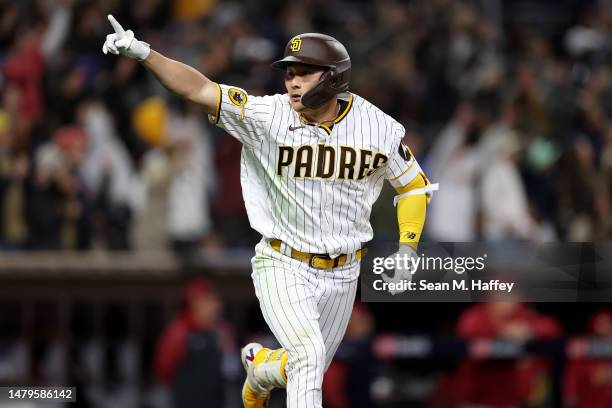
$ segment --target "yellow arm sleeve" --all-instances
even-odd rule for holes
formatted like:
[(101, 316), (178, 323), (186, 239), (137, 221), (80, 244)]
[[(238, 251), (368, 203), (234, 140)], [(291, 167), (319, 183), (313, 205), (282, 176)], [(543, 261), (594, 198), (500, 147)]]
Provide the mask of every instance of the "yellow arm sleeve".
[[(397, 212), (399, 232), (400, 239), (399, 240), (400, 244), (407, 244), (416, 250), (420, 239), (426, 216), (426, 209), (428, 201), (426, 194), (420, 195), (412, 195), (401, 198), (397, 204)], [(427, 183), (425, 176), (421, 174), (407, 185), (397, 189), (398, 194), (403, 194), (411, 190), (425, 187)]]

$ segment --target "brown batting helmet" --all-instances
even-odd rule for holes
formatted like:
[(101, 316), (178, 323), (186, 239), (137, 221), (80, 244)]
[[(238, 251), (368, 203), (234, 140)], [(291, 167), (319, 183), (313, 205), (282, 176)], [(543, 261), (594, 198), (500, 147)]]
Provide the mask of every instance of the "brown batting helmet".
[(317, 108), (333, 98), (337, 94), (348, 90), (351, 68), (350, 58), (346, 49), (340, 42), (330, 36), (317, 33), (305, 33), (293, 37), (288, 43), (285, 49), (284, 58), (271, 64), (273, 68), (285, 71), (289, 63), (299, 63), (324, 67), (326, 71), (315, 86), (301, 97), (301, 101), (304, 106), (311, 108)]

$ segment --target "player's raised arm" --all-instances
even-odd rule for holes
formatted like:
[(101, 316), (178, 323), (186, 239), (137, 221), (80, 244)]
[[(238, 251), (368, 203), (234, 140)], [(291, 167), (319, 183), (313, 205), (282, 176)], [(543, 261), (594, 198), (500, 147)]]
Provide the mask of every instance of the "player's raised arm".
[(214, 114), (218, 103), (218, 88), (214, 82), (192, 67), (166, 57), (150, 48), (149, 44), (142, 41), (137, 40), (131, 30), (124, 30), (113, 16), (109, 14), (108, 18), (115, 32), (108, 35), (102, 49), (105, 54), (109, 52), (117, 55), (120, 54), (139, 61), (156, 76), (156, 77), (166, 88), (189, 101), (200, 105), (207, 113)]
[(194, 68), (175, 60), (168, 58), (152, 49), (149, 55), (143, 62), (143, 65), (153, 73), (156, 77), (166, 88), (189, 101), (200, 105), (205, 112), (210, 114), (214, 114), (218, 103), (219, 93), (218, 88), (216, 84)]

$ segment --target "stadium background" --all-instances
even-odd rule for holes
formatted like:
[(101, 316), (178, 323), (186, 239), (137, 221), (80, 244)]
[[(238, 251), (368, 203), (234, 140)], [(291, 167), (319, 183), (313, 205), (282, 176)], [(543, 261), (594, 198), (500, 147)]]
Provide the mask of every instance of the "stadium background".
[[(163, 53), (194, 66), (214, 80), (241, 86), (255, 94), (282, 92), (282, 79), (267, 67), (294, 33), (317, 31), (331, 34), (347, 45), (353, 61), (352, 91), (366, 98), (406, 125), (407, 141), (432, 180), (442, 185), (429, 210), (426, 239), (436, 241), (482, 241), (583, 242), (609, 240), (611, 232), (610, 204), (612, 157), (612, 73), (610, 66), (612, 3), (605, 1), (352, 1), (246, 2), (198, 1), (0, 1), (0, 347), (0, 383), (5, 384), (77, 384), (80, 406), (167, 406), (170, 395), (154, 373), (157, 337), (179, 309), (185, 286), (193, 277), (205, 277), (213, 283), (222, 305), (224, 344), (223, 372), (228, 407), (237, 407), (242, 376), (237, 354), (240, 343), (268, 336), (249, 279), (249, 259), (258, 236), (249, 229), (239, 187), (239, 143), (207, 123), (204, 114), (168, 95), (135, 61), (101, 54), (102, 39), (111, 31), (105, 15), (112, 12), (122, 24)], [(516, 367), (534, 362), (524, 357), (490, 363), (491, 372), (471, 365), (469, 344), (449, 342), (436, 353), (422, 351), (423, 340), (472, 338), (461, 327), (461, 316), (488, 311), (465, 304), (373, 304), (361, 307), (354, 341), (369, 344), (383, 334), (408, 335), (409, 360), (380, 351), (365, 363), (346, 357), (333, 376), (346, 379), (346, 367), (365, 375), (347, 382), (364, 393), (362, 406), (457, 406), (484, 402), (478, 389), (466, 398), (466, 378), (476, 383), (500, 371), (502, 387), (527, 377), (530, 406), (570, 404), (581, 398), (567, 360), (562, 367), (535, 359), (541, 367), (526, 373)], [(545, 338), (554, 344), (588, 334), (612, 338), (612, 322), (607, 304), (519, 304), (520, 315), (551, 324)], [(391, 188), (386, 187), (372, 213), (376, 240), (387, 243), (396, 237)], [(601, 400), (582, 404), (610, 404), (612, 369), (605, 360), (595, 361), (599, 380), (588, 392)], [(349, 406), (333, 383), (328, 406)], [(592, 367), (577, 367), (587, 379)], [(491, 406), (508, 406), (508, 401), (488, 402)]]

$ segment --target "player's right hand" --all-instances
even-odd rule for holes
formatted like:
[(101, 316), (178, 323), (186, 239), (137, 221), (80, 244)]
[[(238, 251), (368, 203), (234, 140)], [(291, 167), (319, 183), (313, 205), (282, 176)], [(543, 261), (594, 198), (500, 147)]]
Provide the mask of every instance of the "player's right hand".
[(106, 40), (102, 48), (103, 53), (106, 54), (110, 52), (117, 55), (120, 54), (141, 61), (147, 58), (150, 52), (150, 45), (145, 42), (136, 39), (132, 30), (125, 31), (119, 23), (113, 16), (109, 14), (108, 19), (115, 32), (106, 36)]

